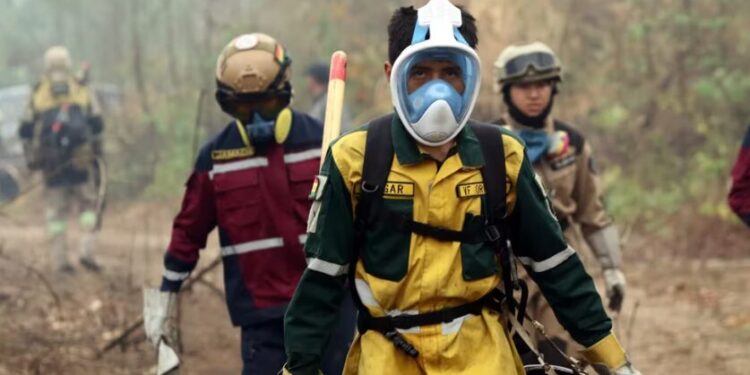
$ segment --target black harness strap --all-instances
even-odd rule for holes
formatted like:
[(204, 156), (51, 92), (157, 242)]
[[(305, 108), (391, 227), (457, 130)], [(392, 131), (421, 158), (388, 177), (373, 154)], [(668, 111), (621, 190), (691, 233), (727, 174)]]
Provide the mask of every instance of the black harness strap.
[[(363, 167), (362, 175), (361, 194), (358, 201), (356, 220), (363, 224), (370, 221), (375, 213), (371, 208), (382, 201), (384, 187), (387, 181), (394, 155), (394, 150), (391, 135), (391, 125), (393, 113), (376, 119), (370, 122), (368, 126)], [(361, 213), (365, 215), (358, 215)]]
[(481, 147), (485, 164), (482, 170), (482, 176), (485, 186), (487, 205), (487, 212), (484, 214), (491, 220), (502, 220), (506, 212), (506, 175), (504, 147), (502, 141), (502, 133), (498, 126), (476, 123), (471, 120), (468, 124), (479, 140)]
[(496, 289), (483, 297), (475, 301), (454, 307), (446, 308), (422, 314), (402, 314), (397, 316), (387, 317), (370, 317), (368, 322), (366, 323), (370, 329), (381, 331), (388, 328), (407, 329), (419, 326), (431, 325), (451, 322), (456, 319), (469, 314), (480, 315), (483, 308), (488, 306), (499, 311), (505, 298), (503, 293)]
[[(350, 288), (353, 300), (358, 310), (358, 332), (363, 335), (371, 327), (367, 324), (374, 319), (367, 308), (362, 302), (356, 289), (355, 276), (359, 253), (363, 247), (368, 224), (374, 220), (378, 210), (374, 208), (382, 204), (384, 187), (387, 181), (394, 155), (393, 143), (391, 137), (391, 125), (394, 114), (389, 114), (371, 121), (368, 126), (362, 175), (361, 193), (359, 197), (355, 214), (355, 236), (349, 268), (349, 276)], [(388, 319), (384, 319), (377, 329), (397, 347), (411, 357), (417, 357), (419, 353), (396, 329)]]
[[(483, 155), (485, 165), (481, 172), (487, 194), (486, 199), (486, 210), (485, 215), (489, 223), (494, 224), (500, 232), (499, 238), (495, 241), (491, 241), (496, 251), (501, 267), (506, 300), (511, 313), (518, 309), (518, 320), (523, 323), (528, 294), (526, 285), (518, 280), (512, 249), (507, 231), (508, 225), (504, 222), (507, 211), (506, 196), (509, 182), (506, 182), (507, 178), (504, 147), (502, 139), (502, 132), (498, 126), (477, 123), (469, 121), (469, 125), (479, 140)], [(521, 298), (518, 306), (513, 296), (513, 292), (516, 288), (521, 290)]]
[(401, 232), (409, 232), (428, 237), (444, 242), (458, 242), (470, 244), (475, 244), (496, 241), (499, 237), (499, 232), (495, 226), (486, 224), (484, 217), (467, 214), (465, 221), (464, 228), (460, 231), (444, 228), (434, 226), (409, 219), (405, 215), (393, 212), (383, 207), (374, 207), (378, 211), (376, 219), (388, 223), (391, 227)]

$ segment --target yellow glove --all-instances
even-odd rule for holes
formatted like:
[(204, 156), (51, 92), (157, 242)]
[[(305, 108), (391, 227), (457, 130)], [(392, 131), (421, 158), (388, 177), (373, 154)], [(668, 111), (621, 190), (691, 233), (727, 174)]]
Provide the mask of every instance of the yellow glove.
[(583, 356), (592, 364), (599, 364), (605, 366), (611, 370), (618, 369), (628, 364), (625, 352), (624, 351), (613, 332), (598, 342), (582, 351)]

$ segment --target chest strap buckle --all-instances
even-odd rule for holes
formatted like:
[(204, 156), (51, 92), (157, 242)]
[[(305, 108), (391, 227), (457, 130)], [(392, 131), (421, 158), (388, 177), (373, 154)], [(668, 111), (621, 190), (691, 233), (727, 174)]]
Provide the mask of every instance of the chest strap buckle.
[(500, 240), (501, 236), (499, 229), (494, 225), (490, 224), (485, 227), (484, 231), (488, 242), (495, 242), (499, 240)]

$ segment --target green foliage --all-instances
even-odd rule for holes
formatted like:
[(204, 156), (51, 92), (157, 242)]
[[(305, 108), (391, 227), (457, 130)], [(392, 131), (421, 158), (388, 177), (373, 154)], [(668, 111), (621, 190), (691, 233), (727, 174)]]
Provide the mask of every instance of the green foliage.
[(153, 183), (146, 189), (146, 197), (156, 198), (166, 196), (174, 196), (176, 192), (181, 192), (180, 188), (183, 186), (189, 175), (194, 162), (194, 152), (192, 146), (195, 129), (195, 113), (194, 105), (186, 105), (191, 102), (186, 98), (179, 98), (162, 104), (154, 115), (152, 120), (158, 133), (157, 138), (164, 140), (163, 148), (159, 150), (159, 161), (156, 165)]
[(606, 131), (613, 130), (619, 126), (631, 116), (626, 108), (619, 104), (615, 103), (609, 107), (601, 109), (592, 115), (592, 120), (594, 125)]
[(648, 27), (645, 24), (641, 23), (634, 23), (629, 26), (628, 31), (629, 36), (630, 36), (633, 40), (638, 41), (642, 40), (645, 36), (647, 32), (646, 28)]
[[(599, 159), (610, 171), (606, 173), (608, 190), (607, 202), (614, 215), (626, 220), (654, 219), (689, 205), (704, 214), (726, 218), (726, 184), (744, 127), (750, 117), (750, 62), (749, 37), (743, 25), (750, 21), (750, 3), (737, 0), (708, 1), (630, 0), (628, 10), (600, 2), (590, 2), (588, 12), (581, 16), (592, 20), (597, 16), (628, 20), (623, 24), (613, 21), (596, 29), (583, 22), (575, 23), (572, 40), (564, 47), (568, 56), (590, 55), (584, 42), (593, 32), (614, 33), (603, 47), (605, 56), (621, 58), (610, 65), (597, 66), (579, 58), (571, 68), (586, 71), (585, 82), (572, 82), (583, 90), (574, 94), (591, 107), (588, 112), (589, 136)], [(627, 31), (622, 38), (617, 30), (621, 27)], [(615, 85), (617, 90), (603, 89)]]

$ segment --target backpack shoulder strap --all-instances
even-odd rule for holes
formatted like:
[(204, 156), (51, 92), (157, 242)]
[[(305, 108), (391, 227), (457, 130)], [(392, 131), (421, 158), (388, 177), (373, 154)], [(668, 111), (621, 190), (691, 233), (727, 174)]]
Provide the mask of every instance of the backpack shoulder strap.
[[(527, 301), (528, 292), (523, 283), (519, 282), (513, 258), (514, 257), (508, 234), (508, 228), (504, 220), (507, 210), (506, 199), (507, 189), (504, 145), (502, 139), (503, 132), (500, 126), (470, 122), (469, 125), (479, 140), (483, 155), (485, 164), (481, 172), (485, 186), (487, 211), (484, 216), (497, 230), (494, 244), (501, 268), (507, 306), (512, 312), (518, 308), (519, 319), (522, 323)], [(517, 288), (521, 288), (521, 300), (518, 304), (513, 297), (513, 291)]]
[[(362, 302), (356, 289), (355, 272), (361, 249), (364, 245), (364, 239), (368, 224), (375, 208), (383, 198), (383, 193), (394, 155), (394, 149), (391, 134), (392, 113), (371, 121), (368, 125), (362, 174), (361, 193), (359, 197), (354, 219), (355, 233), (354, 243), (352, 247), (352, 254), (349, 265), (348, 280), (353, 301), (359, 313), (357, 318), (358, 331), (362, 334), (368, 330), (372, 324), (373, 318), (368, 309)], [(419, 353), (387, 320), (388, 325), (384, 329), (384, 335), (397, 347), (412, 357), (416, 357)]]
[(492, 221), (496, 221), (501, 219), (505, 216), (506, 210), (506, 178), (505, 157), (504, 148), (502, 140), (502, 132), (499, 126), (479, 123), (470, 121), (469, 125), (479, 140), (483, 155), (485, 165), (481, 172), (485, 187), (487, 203), (487, 212), (484, 214)]
[(391, 134), (392, 113), (371, 121), (367, 129), (366, 143), (362, 175), (362, 194), (359, 203), (360, 206), (365, 201), (375, 198), (382, 197), (383, 188), (387, 180), (388, 175), (390, 171), (394, 153), (394, 149)]
[(354, 253), (352, 258), (354, 263), (358, 257), (359, 248), (362, 244), (367, 226), (374, 214), (374, 208), (382, 198), (383, 191), (390, 171), (393, 158), (394, 149), (391, 137), (391, 125), (393, 113), (378, 118), (370, 122), (367, 129), (361, 184), (353, 189), (360, 192), (354, 218), (355, 232), (355, 244), (353, 249)]

